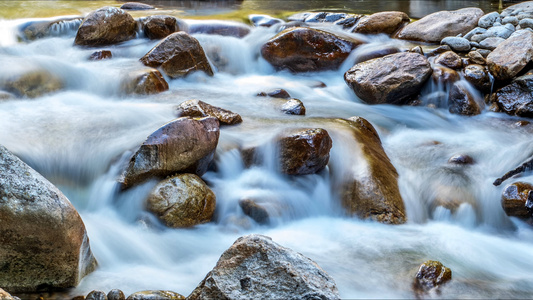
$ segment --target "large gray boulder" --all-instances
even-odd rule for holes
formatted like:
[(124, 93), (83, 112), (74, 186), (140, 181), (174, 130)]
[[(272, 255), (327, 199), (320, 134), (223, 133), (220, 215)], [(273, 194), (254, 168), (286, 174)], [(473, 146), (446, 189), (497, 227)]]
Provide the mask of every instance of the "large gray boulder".
[(335, 184), (338, 188), (343, 206), (348, 214), (358, 216), (365, 219), (369, 218), (387, 224), (401, 224), (406, 222), (407, 218), (404, 203), (399, 190), (397, 172), (383, 148), (378, 134), (372, 125), (366, 120), (360, 117), (353, 117), (349, 119), (338, 119), (337, 122), (349, 131), (360, 151), (360, 157), (354, 157), (353, 165)]
[(145, 180), (152, 177), (163, 178), (178, 173), (192, 173), (200, 176), (204, 174), (213, 158), (218, 143), (219, 133), (219, 123), (217, 119), (212, 117), (198, 118), (183, 117), (175, 120), (164, 125), (150, 135), (133, 156), (130, 161), (123, 178), (123, 188), (128, 188)]
[(492, 94), (490, 100), (496, 103), (501, 111), (506, 112), (507, 114), (533, 118), (533, 75), (524, 75), (515, 79), (508, 85), (498, 90)]
[(145, 65), (156, 68), (161, 67), (164, 73), (173, 78), (183, 77), (194, 71), (202, 71), (211, 76), (213, 75), (213, 71), (208, 61), (204, 51), (197, 39), (184, 32), (177, 32), (168, 36), (155, 46), (139, 60)]
[(459, 34), (466, 34), (477, 26), (479, 19), (485, 14), (480, 8), (465, 8), (454, 11), (440, 11), (429, 15), (402, 28), (396, 35), (397, 38), (401, 39), (426, 42), (438, 43), (444, 38), (448, 36), (456, 36)]
[(506, 40), (500, 43), (487, 57), (487, 63), (490, 73), (498, 80), (505, 80), (510, 79), (517, 75), (533, 58), (533, 33), (529, 30), (519, 30), (514, 33)]
[(161, 181), (152, 191), (147, 200), (147, 209), (151, 212), (162, 222), (167, 226), (173, 228), (186, 228), (211, 221), (216, 205), (216, 199), (215, 195), (212, 191), (197, 175), (191, 174), (180, 174)]
[(44, 287), (51, 290), (75, 287), (85, 275), (93, 271), (96, 266), (96, 261), (92, 254), (84, 224), (78, 213), (63, 193), (42, 176), (11, 153), (4, 147), (0, 145), (0, 286), (8, 291), (13, 293), (26, 292), (35, 292)]
[(338, 69), (354, 48), (363, 43), (349, 36), (343, 37), (324, 31), (310, 28), (297, 27), (287, 29), (281, 32), (262, 46), (261, 53), (264, 58), (277, 69), (287, 69), (293, 72), (306, 72)]
[(363, 62), (355, 65), (345, 73), (344, 77), (346, 82), (359, 98), (363, 101), (369, 104), (380, 104), (384, 103), (395, 104), (402, 104), (419, 93), (422, 87), (431, 74), (432, 70), (429, 62), (423, 55), (415, 53), (404, 52), (393, 54)]
[(95, 46), (115, 44), (129, 40), (135, 37), (137, 25), (133, 17), (123, 10), (118, 8), (108, 6), (110, 7), (104, 7), (92, 12), (85, 17), (78, 30), (75, 40), (75, 45)]
[(187, 300), (212, 299), (336, 299), (340, 299), (334, 280), (314, 262), (301, 254), (273, 242), (269, 237), (254, 234), (239, 238), (230, 248), (223, 253), (216, 265), (205, 278), (189, 296)]

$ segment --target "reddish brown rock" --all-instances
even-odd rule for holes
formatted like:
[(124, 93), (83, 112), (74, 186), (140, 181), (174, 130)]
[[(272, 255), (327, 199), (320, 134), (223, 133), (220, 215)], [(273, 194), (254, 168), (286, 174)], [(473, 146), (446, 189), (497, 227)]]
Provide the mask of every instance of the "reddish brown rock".
[(293, 72), (307, 72), (329, 70), (337, 69), (348, 56), (352, 50), (363, 43), (350, 37), (341, 37), (325, 31), (308, 28), (297, 27), (295, 28), (290, 28), (281, 32), (262, 46), (261, 53), (264, 58), (277, 69), (287, 69)]
[(78, 30), (75, 40), (75, 45), (95, 46), (115, 44), (126, 41), (135, 37), (137, 25), (133, 17), (123, 10), (115, 7), (105, 7), (89, 13), (83, 21)]
[(107, 50), (100, 50), (93, 53), (89, 56), (89, 60), (99, 60), (110, 59), (112, 58), (112, 54), (111, 51)]
[(462, 59), (459, 55), (452, 51), (448, 51), (441, 54), (435, 59), (435, 63), (439, 64), (446, 67), (453, 69), (458, 69), (463, 67)]
[(172, 78), (177, 78), (185, 76), (194, 71), (203, 71), (208, 75), (212, 76), (213, 72), (204, 51), (199, 42), (195, 38), (184, 32), (176, 32), (167, 37), (159, 43), (140, 59), (142, 63), (148, 66), (156, 68), (161, 67), (164, 72)]
[(148, 69), (134, 71), (129, 74), (123, 83), (123, 90), (127, 93), (132, 93), (144, 95), (155, 94), (163, 92), (169, 89), (168, 84), (161, 74), (157, 69), (147, 68)]
[(175, 32), (182, 31), (186, 31), (188, 27), (186, 23), (172, 16), (164, 15), (155, 15), (145, 18), (142, 22), (143, 26), (143, 30), (146, 36), (150, 39), (162, 39), (166, 37)]
[(438, 83), (446, 83), (448, 84), (453, 83), (459, 80), (460, 78), (459, 74), (454, 70), (443, 66), (435, 65), (433, 68), (432, 74), (431, 76), (434, 81)]
[(332, 146), (332, 141), (327, 131), (318, 127), (317, 129), (294, 130), (278, 139), (279, 154), (280, 166), (281, 172), (291, 175), (301, 175), (317, 173), (326, 167), (329, 160), (329, 152)]
[(401, 28), (409, 23), (410, 19), (408, 15), (402, 12), (392, 11), (385, 12), (380, 12), (361, 18), (355, 27), (352, 32), (356, 33), (371, 34), (376, 34), (383, 33), (391, 35)]

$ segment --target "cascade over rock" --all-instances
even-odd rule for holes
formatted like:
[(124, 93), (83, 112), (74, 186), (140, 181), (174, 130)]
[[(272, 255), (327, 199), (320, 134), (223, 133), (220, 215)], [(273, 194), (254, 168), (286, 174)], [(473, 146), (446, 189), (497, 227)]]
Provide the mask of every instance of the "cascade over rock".
[(348, 56), (352, 50), (363, 43), (351, 37), (341, 37), (325, 31), (309, 28), (298, 27), (287, 29), (281, 32), (262, 46), (261, 51), (261, 55), (271, 64), (278, 69), (287, 69), (293, 72), (312, 72), (337, 69)]
[(370, 218), (386, 224), (401, 224), (407, 221), (405, 206), (398, 187), (398, 174), (384, 150), (378, 134), (372, 125), (366, 120), (360, 117), (353, 117), (349, 119), (338, 119), (337, 122), (349, 130), (360, 150), (361, 156), (354, 159), (354, 165), (349, 172), (338, 179), (338, 183), (342, 205), (349, 214), (356, 215), (362, 218)]
[(215, 266), (191, 294), (187, 298), (188, 300), (209, 299), (328, 299), (340, 299), (334, 280), (313, 261), (299, 253), (281, 246), (265, 236), (252, 234), (240, 238), (228, 249), (224, 252)]
[(456, 36), (459, 34), (465, 34), (477, 26), (479, 18), (483, 16), (484, 12), (478, 8), (466, 8), (453, 11), (439, 11), (424, 17), (419, 20), (409, 24), (401, 29), (395, 36), (400, 39), (435, 43), (439, 43), (444, 38), (450, 36)]
[(96, 261), (92, 254), (84, 224), (78, 213), (63, 193), (38, 173), (15, 156), (4, 147), (0, 145), (0, 286), (10, 292), (35, 292), (44, 287), (51, 290), (68, 288), (76, 286), (85, 275), (93, 271), (96, 266)]
[(161, 178), (178, 173), (193, 173), (201, 176), (206, 172), (208, 167), (214, 156), (220, 132), (218, 119), (211, 117), (199, 118), (181, 117), (164, 125), (150, 135), (133, 156), (130, 161), (123, 178), (123, 187), (127, 188), (139, 183), (151, 177), (157, 177)]
[(432, 73), (429, 61), (423, 55), (415, 53), (404, 52), (392, 54), (360, 63), (355, 65), (345, 73), (344, 77), (346, 82), (360, 99), (369, 104), (381, 104), (385, 103), (394, 104), (403, 104), (419, 93), (423, 85)]
[(91, 46), (110, 45), (130, 40), (136, 36), (136, 29), (137, 25), (133, 17), (123, 10), (115, 7), (104, 7), (92, 12), (86, 16), (79, 28), (74, 42), (77, 45)]
[(168, 36), (159, 43), (140, 59), (142, 63), (148, 66), (156, 68), (161, 67), (164, 73), (173, 78), (183, 77), (194, 71), (203, 71), (208, 75), (212, 76), (213, 72), (204, 51), (199, 42), (195, 38), (184, 32), (177, 32)]

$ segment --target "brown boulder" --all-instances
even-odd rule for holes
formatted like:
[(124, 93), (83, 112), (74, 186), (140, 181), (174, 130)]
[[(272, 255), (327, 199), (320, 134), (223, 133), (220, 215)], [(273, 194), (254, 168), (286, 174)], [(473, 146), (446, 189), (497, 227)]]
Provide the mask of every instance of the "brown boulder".
[(183, 77), (194, 71), (203, 71), (211, 77), (213, 72), (204, 51), (199, 42), (195, 38), (184, 32), (177, 32), (168, 36), (154, 47), (144, 56), (140, 59), (143, 64), (154, 68), (161, 67), (165, 73), (172, 78), (176, 78)]
[(533, 118), (533, 95), (531, 92), (533, 89), (533, 75), (525, 75), (515, 79), (508, 85), (494, 92), (491, 97), (491, 102), (496, 103), (501, 111), (506, 112), (507, 114)]
[(339, 179), (337, 185), (340, 189), (340, 196), (343, 206), (348, 213), (363, 218), (370, 218), (386, 224), (400, 224), (405, 223), (407, 219), (404, 204), (398, 186), (398, 174), (384, 150), (378, 134), (372, 125), (365, 119), (358, 117), (353, 117), (349, 119), (338, 119), (337, 122), (342, 126), (347, 129), (360, 149), (361, 157), (354, 157), (353, 167)]
[(217, 119), (211, 117), (201, 118), (196, 118), (182, 117), (168, 123), (152, 133), (136, 152), (131, 159), (124, 175), (123, 182), (125, 189), (152, 177), (156, 177), (163, 178), (178, 173), (193, 173), (201, 176), (206, 172), (208, 167), (214, 156), (219, 136), (219, 124)]
[(177, 116), (180, 117), (184, 116), (195, 117), (208, 117), (208, 116), (217, 118), (221, 125), (232, 125), (237, 124), (242, 122), (242, 118), (239, 114), (214, 106), (199, 100), (189, 100), (180, 104), (177, 109)]
[(415, 278), (413, 285), (414, 291), (418, 294), (430, 292), (432, 290), (440, 288), (444, 284), (452, 279), (452, 273), (450, 269), (444, 266), (443, 266), (441, 262), (428, 260), (420, 266)]
[(325, 31), (309, 28), (297, 27), (287, 29), (278, 34), (262, 46), (261, 53), (264, 58), (277, 69), (287, 69), (293, 72), (304, 72), (330, 70), (338, 69), (353, 49), (363, 43), (350, 37), (341, 37)]
[(438, 83), (446, 83), (448, 84), (453, 83), (459, 80), (460, 78), (459, 74), (454, 70), (443, 66), (435, 65), (432, 69), (432, 74), (431, 76), (434, 81)]
[(492, 80), (490, 75), (486, 68), (486, 67), (476, 64), (472, 64), (465, 67), (462, 72), (465, 79), (474, 86), (474, 87), (483, 92), (486, 93), (490, 92), (492, 88)]
[(265, 97), (268, 96), (274, 98), (288, 99), (292, 97), (290, 95), (286, 90), (282, 89), (275, 89), (269, 92), (262, 92), (257, 94), (257, 96)]
[(481, 109), (480, 105), (476, 101), (475, 96), (468, 88), (464, 83), (460, 82), (456, 82), (452, 87), (449, 93), (449, 111), (454, 114), (467, 115), (471, 116), (473, 115), (477, 115), (481, 113)]
[(288, 133), (278, 139), (280, 167), (281, 172), (291, 175), (301, 175), (317, 173), (326, 167), (329, 160), (329, 152), (332, 146), (332, 141), (327, 131), (320, 128), (314, 129), (298, 129)]
[(306, 111), (306, 109), (302, 101), (298, 99), (290, 99), (281, 106), (281, 111), (285, 113), (285, 114), (296, 115), (305, 115)]
[(515, 182), (505, 187), (502, 195), (501, 202), (502, 207), (505, 212), (508, 216), (517, 217), (521, 219), (527, 220), (533, 216), (526, 206), (527, 199), (533, 199), (533, 185), (525, 182)]
[(400, 39), (401, 39), (435, 43), (439, 43), (444, 38), (450, 36), (456, 36), (459, 34), (466, 34), (477, 26), (479, 18), (480, 18), (485, 14), (480, 8), (466, 8), (453, 11), (440, 11), (429, 15), (402, 28), (395, 36)]
[(147, 209), (151, 212), (161, 221), (167, 226), (173, 228), (186, 228), (211, 221), (216, 205), (216, 199), (215, 195), (211, 190), (197, 175), (191, 174), (180, 174), (164, 180), (155, 187), (150, 194), (147, 200)]
[(334, 300), (340, 298), (334, 280), (312, 260), (290, 249), (281, 246), (273, 241), (268, 237), (254, 234), (239, 238), (231, 247), (224, 252), (213, 269), (208, 273), (204, 279), (187, 298), (188, 300), (211, 299), (285, 299), (289, 300), (304, 299), (329, 299)]
[(510, 79), (517, 75), (533, 58), (533, 33), (529, 30), (519, 30), (514, 33), (507, 39), (498, 45), (487, 57), (486, 61), (490, 72), (498, 80), (505, 80)]
[(135, 37), (137, 25), (133, 17), (123, 10), (115, 7), (104, 7), (92, 12), (86, 16), (79, 28), (74, 43), (77, 45), (91, 46), (110, 45), (126, 41)]
[(429, 61), (422, 55), (415, 53), (403, 52), (385, 56), (360, 63), (355, 65), (348, 71), (344, 75), (345, 81), (360, 99), (369, 104), (380, 104), (384, 103), (397, 104), (403, 104), (419, 93), (422, 87), (431, 74), (432, 70)]
[(352, 32), (356, 33), (369, 34), (377, 34), (384, 33), (390, 35), (394, 33), (399, 29), (406, 25), (410, 22), (409, 16), (403, 12), (391, 11), (385, 12), (380, 12), (361, 18), (355, 27)]
[(0, 286), (11, 292), (35, 292), (44, 287), (48, 290), (55, 290), (75, 287), (85, 275), (93, 271), (96, 266), (96, 261), (90, 249), (88, 236), (84, 224), (77, 211), (63, 194), (47, 180), (2, 146), (0, 146), (0, 282)]
[(453, 69), (458, 69), (463, 67), (462, 59), (459, 55), (452, 51), (448, 51), (441, 54), (435, 59), (435, 63)]
[(155, 15), (144, 18), (142, 22), (144, 34), (150, 39), (162, 39), (166, 37), (175, 32), (182, 31), (187, 31), (188, 25), (184, 22), (172, 16), (164, 15)]
[(129, 73), (123, 83), (123, 90), (127, 93), (131, 93), (144, 95), (155, 94), (168, 90), (169, 88), (168, 84), (161, 74), (157, 69), (147, 68), (143, 70), (137, 70)]

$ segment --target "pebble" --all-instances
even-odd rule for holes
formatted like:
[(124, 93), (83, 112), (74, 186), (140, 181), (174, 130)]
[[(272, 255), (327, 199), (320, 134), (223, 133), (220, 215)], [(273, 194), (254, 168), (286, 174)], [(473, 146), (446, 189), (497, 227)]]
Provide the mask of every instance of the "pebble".
[(471, 48), (470, 42), (465, 38), (459, 37), (445, 37), (445, 38), (441, 40), (441, 45), (447, 45), (453, 50), (459, 52), (465, 52), (470, 50)]

